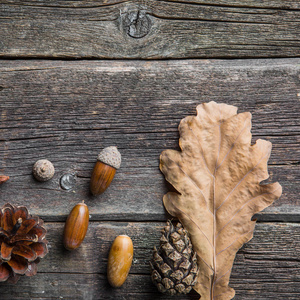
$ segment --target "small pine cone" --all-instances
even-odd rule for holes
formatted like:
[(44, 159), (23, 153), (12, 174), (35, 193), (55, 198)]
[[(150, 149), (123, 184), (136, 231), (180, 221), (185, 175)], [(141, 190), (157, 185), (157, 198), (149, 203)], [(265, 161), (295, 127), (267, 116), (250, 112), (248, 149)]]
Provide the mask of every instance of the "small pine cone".
[(197, 278), (198, 268), (196, 255), (193, 251), (191, 242), (187, 232), (182, 226), (180, 222), (175, 226), (168, 220), (168, 225), (163, 229), (161, 238), (160, 239), (160, 246), (158, 250), (154, 247), (152, 260), (150, 263), (152, 271), (152, 280), (160, 292), (171, 295), (180, 294), (185, 294), (189, 293), (196, 282)]
[(17, 207), (7, 203), (0, 209), (0, 282), (8, 280), (9, 282), (16, 283), (21, 275), (32, 276), (37, 273), (37, 264), (40, 258), (42, 258), (48, 253), (47, 245), (47, 241), (45, 238), (46, 230), (43, 226), (43, 220), (35, 216), (31, 216), (28, 212), (27, 208), (21, 206)]

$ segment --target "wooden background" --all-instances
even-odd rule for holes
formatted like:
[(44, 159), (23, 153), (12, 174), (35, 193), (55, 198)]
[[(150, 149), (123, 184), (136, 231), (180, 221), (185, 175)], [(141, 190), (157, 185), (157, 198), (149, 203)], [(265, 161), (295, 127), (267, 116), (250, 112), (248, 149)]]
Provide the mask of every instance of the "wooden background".
[[(38, 274), (32, 278), (24, 277), (15, 285), (0, 283), (0, 299), (131, 299), (172, 299), (157, 292), (151, 281), (149, 269), (149, 261), (153, 246), (158, 244), (161, 229), (168, 218), (162, 204), (162, 196), (169, 188), (158, 168), (160, 152), (165, 149), (178, 149), (178, 123), (188, 115), (194, 115), (196, 106), (202, 102), (217, 101), (239, 106), (239, 112), (250, 111), (253, 116), (253, 142), (259, 138), (270, 140), (274, 145), (269, 163), (270, 182), (279, 181), (283, 187), (283, 196), (257, 217), (258, 221), (253, 239), (240, 250), (235, 261), (230, 284), (236, 291), (236, 300), (299, 299), (300, 293), (300, 106), (300, 0), (244, 0), (124, 1), (0, 0), (0, 174), (10, 175), (10, 180), (0, 187), (0, 204), (10, 203), (27, 206), (32, 214), (37, 214), (45, 220), (48, 231), (49, 253), (38, 266)], [(121, 289), (110, 289), (106, 279), (107, 256), (112, 241), (118, 234), (127, 234), (132, 237), (135, 249), (134, 262), (128, 279)], [(102, 148), (116, 144), (122, 155), (123, 161), (110, 188), (100, 197), (92, 197), (89, 193), (89, 179), (98, 153)], [(72, 207), (84, 198), (89, 207), (91, 218), (87, 236), (80, 248), (73, 252), (64, 251), (62, 244), (62, 233), (65, 219)], [(54, 163), (56, 174), (51, 181), (42, 184), (34, 180), (31, 173), (33, 163), (39, 158), (47, 158)], [(76, 186), (68, 191), (62, 189), (59, 183), (60, 177), (67, 173), (75, 174)], [(197, 299), (196, 292), (173, 299)]]

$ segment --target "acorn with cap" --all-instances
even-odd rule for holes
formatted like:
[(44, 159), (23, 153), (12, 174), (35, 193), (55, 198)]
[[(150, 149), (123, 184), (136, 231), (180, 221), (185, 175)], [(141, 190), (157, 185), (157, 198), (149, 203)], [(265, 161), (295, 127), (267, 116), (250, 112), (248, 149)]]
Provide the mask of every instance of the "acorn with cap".
[(90, 185), (90, 189), (91, 193), (95, 196), (100, 194), (104, 192), (108, 187), (111, 183), (115, 175), (117, 169), (119, 169), (121, 164), (121, 155), (116, 146), (111, 146), (103, 149), (99, 154), (97, 158), (97, 161), (94, 167), (91, 178)]

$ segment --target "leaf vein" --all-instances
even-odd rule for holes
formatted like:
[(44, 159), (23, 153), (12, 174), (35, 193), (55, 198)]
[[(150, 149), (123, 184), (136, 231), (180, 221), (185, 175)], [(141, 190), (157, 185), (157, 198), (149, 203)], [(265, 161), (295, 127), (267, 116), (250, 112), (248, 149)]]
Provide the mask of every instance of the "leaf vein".
[(192, 179), (182, 168), (179, 164), (170, 158), (169, 158), (173, 163), (177, 165), (177, 166), (181, 171), (195, 186), (200, 192), (201, 193), (205, 203), (208, 211), (213, 215), (213, 212), (209, 209), (208, 204), (208, 202), (203, 192), (195, 181), (195, 180)]
[(205, 158), (204, 156), (204, 152), (202, 146), (202, 145), (199, 139), (196, 135), (193, 130), (188, 124), (186, 121), (187, 125), (187, 126), (192, 133), (200, 147), (201, 151), (200, 150), (204, 164), (209, 174), (214, 177), (214, 176), (209, 169)]
[(242, 129), (236, 138), (231, 147), (225, 156), (222, 161), (217, 167), (217, 169), (219, 169), (228, 155), (229, 155), (233, 148), (236, 142), (243, 132), (247, 126), (246, 127), (247, 123), (246, 122), (251, 118), (250, 117), (246, 118), (246, 119), (244, 123), (244, 125)]
[(238, 236), (234, 241), (233, 239), (233, 242), (229, 245), (216, 254), (216, 256), (217, 256), (228, 249), (229, 248), (238, 240), (242, 237), (248, 234), (253, 232), (253, 229), (251, 229), (251, 230)]
[(233, 265), (231, 268), (224, 273), (221, 277), (217, 278), (216, 282), (220, 280), (221, 278), (225, 276), (230, 272), (231, 272)]
[(197, 252), (197, 255), (205, 264), (208, 268), (212, 270), (212, 272), (214, 272), (213, 268), (210, 266), (208, 264)]
[(187, 217), (188, 217), (189, 220), (196, 225), (196, 229), (197, 227), (198, 229), (204, 236), (207, 240), (210, 246), (213, 248), (213, 246), (206, 235), (197, 223), (185, 212), (176, 206), (170, 199), (170, 195), (168, 194), (167, 193), (169, 201), (178, 211), (179, 211)]
[[(212, 282), (212, 285), (210, 293), (210, 298), (214, 298), (214, 288), (216, 277), (217, 268), (216, 251), (216, 220), (215, 193), (215, 177), (217, 169), (217, 164), (219, 157), (221, 149), (221, 134), (222, 136), (221, 127), (221, 121), (220, 121), (218, 127), (219, 125), (219, 145), (218, 156), (217, 156), (215, 165), (213, 181), (213, 207), (214, 211), (213, 228), (213, 252), (214, 270)], [(221, 120), (221, 112), (219, 107), (220, 120)]]
[(236, 212), (228, 222), (221, 228), (217, 234), (217, 238), (218, 236), (225, 227), (228, 226), (229, 223), (233, 221), (235, 217), (247, 204), (255, 199), (267, 194), (273, 194), (281, 187), (279, 187), (274, 190), (275, 191), (270, 192), (266, 192), (252, 198), (242, 205), (239, 210), (236, 211)]
[(268, 153), (266, 153), (253, 168), (244, 175), (244, 176), (231, 191), (227, 196), (224, 201), (220, 204), (216, 210), (217, 210), (229, 199), (231, 195), (235, 190), (243, 181), (249, 174), (255, 170), (257, 166), (261, 163), (264, 158), (270, 154)]

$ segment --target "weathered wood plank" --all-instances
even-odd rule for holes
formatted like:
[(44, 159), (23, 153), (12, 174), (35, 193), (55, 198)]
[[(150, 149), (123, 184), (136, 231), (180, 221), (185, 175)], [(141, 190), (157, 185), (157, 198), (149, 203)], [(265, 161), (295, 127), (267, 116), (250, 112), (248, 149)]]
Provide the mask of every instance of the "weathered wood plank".
[[(299, 59), (216, 61), (198, 60), (147, 62), (79, 61), (75, 63), (58, 61), (0, 61), (0, 90), (1, 131), (0, 142), (0, 172), (11, 176), (11, 180), (1, 186), (0, 193), (2, 203), (9, 201), (29, 206), (32, 212), (42, 216), (47, 220), (62, 220), (68, 213), (71, 207), (83, 199), (89, 203), (93, 220), (165, 220), (166, 216), (162, 204), (162, 196), (169, 188), (158, 168), (160, 151), (169, 148), (178, 150), (178, 134), (177, 127), (181, 119), (188, 115), (194, 115), (196, 106), (200, 103), (213, 100), (239, 106), (239, 112), (248, 111), (253, 112), (253, 141), (262, 138), (270, 140), (273, 146), (269, 169), (272, 181), (278, 180), (283, 186), (283, 196), (271, 207), (266, 210), (266, 220), (299, 220), (299, 164), (300, 68)], [(88, 190), (89, 178), (99, 150), (110, 145), (117, 145), (123, 156), (123, 163), (110, 188), (98, 198), (92, 198)], [(49, 158), (57, 168), (54, 179), (45, 183), (36, 182), (31, 175), (32, 164), (39, 158)], [(77, 184), (72, 191), (61, 190), (59, 183), (60, 176), (70, 171), (77, 176)]]
[[(125, 222), (91, 222), (89, 226), (88, 232), (83, 244), (75, 251), (70, 252), (63, 248), (62, 241), (64, 222), (60, 223), (46, 223), (46, 227), (48, 231), (48, 239), (51, 248), (47, 257), (39, 267), (40, 272), (90, 273), (106, 273), (107, 256), (112, 242), (117, 235), (126, 234), (132, 238), (135, 251), (133, 263), (131, 271), (132, 274), (149, 274), (149, 261), (154, 246), (159, 247), (160, 230), (165, 226), (165, 223), (159, 222), (147, 223), (143, 222), (139, 223)], [(254, 238), (239, 251), (234, 269), (237, 272), (234, 277), (238, 277), (243, 268), (250, 268), (249, 273), (253, 273), (254, 268), (272, 268), (291, 267), (295, 263), (295, 270), (300, 268), (300, 224), (294, 223), (288, 224), (258, 223), (255, 229)], [(258, 275), (254, 278), (262, 278), (263, 274)], [(246, 280), (246, 276), (242, 277)]]
[(299, 9), (299, 1), (297, 0), (287, 0), (283, 2), (281, 2), (277, 0), (266, 0), (262, 1), (252, 0), (220, 0), (216, 1), (212, 0), (184, 0), (180, 1), (172, 0), (167, 0), (165, 1), (176, 2), (191, 3), (221, 6), (223, 6), (222, 5), (230, 7), (236, 7), (257, 8), (268, 8), (289, 9)]
[[(0, 193), (1, 197), (1, 206), (6, 202), (28, 206), (32, 213), (41, 215), (45, 220), (62, 221), (66, 216), (74, 205), (84, 199), (89, 206), (91, 215), (93, 220), (125, 220), (129, 221), (136, 220), (165, 220), (167, 215), (163, 207), (162, 198), (165, 193), (168, 192), (168, 187), (158, 169), (158, 160), (156, 168), (132, 168), (128, 167), (127, 171), (120, 170), (109, 189), (102, 195), (96, 198), (91, 196), (88, 189), (89, 185), (89, 178), (77, 177), (77, 182), (75, 188), (70, 191), (62, 190), (59, 185), (60, 178), (65, 172), (59, 170), (51, 182), (42, 184), (37, 182), (31, 178), (30, 169), (32, 165), (23, 167), (29, 170), (27, 175), (17, 176), (12, 175), (10, 181), (2, 185)], [(299, 221), (299, 166), (281, 166), (276, 168), (269, 168), (269, 171), (277, 174), (271, 178), (279, 180), (284, 189), (283, 196), (270, 207), (256, 217), (261, 221)], [(86, 163), (82, 165), (75, 165), (79, 168), (85, 167), (92, 168), (93, 163)], [(75, 170), (66, 165), (64, 170), (77, 173), (75, 168)]]
[(50, 1), (28, 1), (6, 0), (1, 2), (0, 9), (1, 30), (0, 57), (36, 57), (91, 58), (159, 58), (208, 57), (212, 58), (235, 57), (294, 57), (300, 55), (300, 25), (300, 6), (298, 0), (284, 1), (279, 0), (257, 1), (236, 0), (228, 1), (221, 0), (215, 1), (169, 1), (147, 0), (123, 1)]
[[(151, 300), (155, 299), (160, 300), (171, 300), (175, 299), (186, 300), (194, 300), (199, 299), (199, 295), (193, 291), (188, 295), (176, 297), (160, 294), (152, 284), (150, 276), (146, 275), (134, 275), (128, 278), (124, 286), (118, 289), (114, 289), (110, 287), (105, 276), (101, 274), (72, 274), (50, 273), (39, 273), (33, 278), (23, 278), (16, 286), (0, 284), (1, 296), (3, 300), (30, 300), (34, 299), (45, 300), (49, 299), (90, 300)], [(246, 284), (244, 280), (237, 279), (233, 280), (231, 286), (235, 289), (236, 293), (234, 300), (280, 300), (284, 299), (289, 300), (299, 300), (299, 281), (290, 281), (284, 278), (269, 282), (263, 278), (258, 282), (254, 279), (249, 280)]]
[[(151, 282), (149, 270), (149, 262), (153, 246), (158, 244), (161, 229), (165, 223), (125, 223), (91, 222), (85, 241), (77, 250), (70, 252), (63, 250), (62, 239), (63, 223), (47, 223), (48, 237), (51, 248), (48, 255), (43, 259), (39, 266), (39, 271), (37, 275), (31, 278), (22, 278), (16, 286), (0, 284), (1, 299), (47, 299), (51, 298), (84, 299), (172, 299), (166, 296), (159, 295)], [(300, 295), (300, 256), (300, 224), (270, 224), (266, 223), (257, 225), (253, 239), (239, 251), (232, 271), (231, 284), (236, 290), (236, 299), (284, 299), (298, 299)], [(127, 281), (121, 289), (113, 289), (109, 287), (105, 276), (108, 250), (115, 236), (120, 234), (129, 234), (133, 240), (135, 251), (133, 265)], [(180, 299), (198, 299), (195, 292), (192, 296), (180, 297)]]

